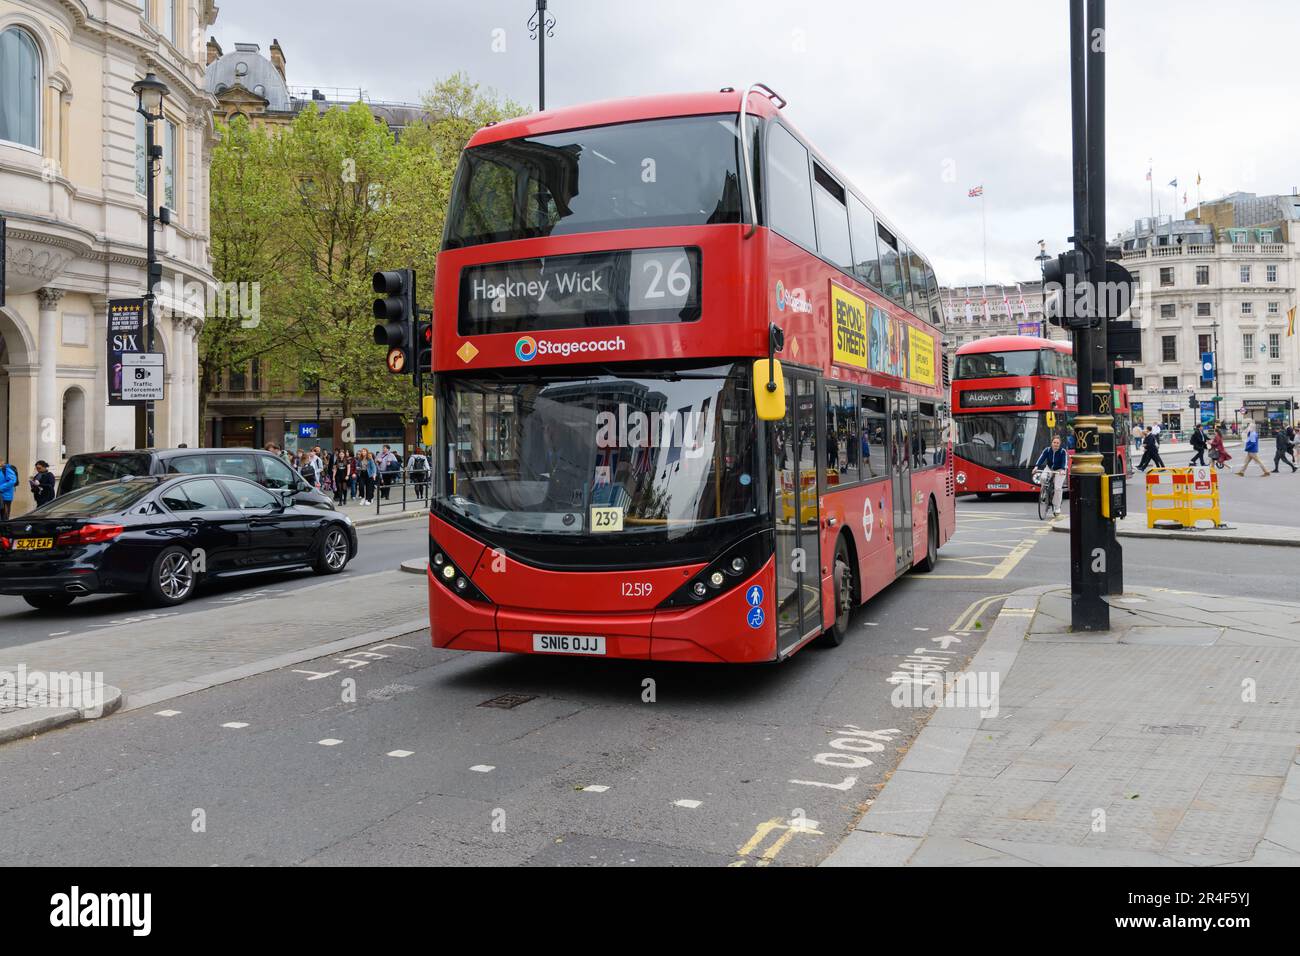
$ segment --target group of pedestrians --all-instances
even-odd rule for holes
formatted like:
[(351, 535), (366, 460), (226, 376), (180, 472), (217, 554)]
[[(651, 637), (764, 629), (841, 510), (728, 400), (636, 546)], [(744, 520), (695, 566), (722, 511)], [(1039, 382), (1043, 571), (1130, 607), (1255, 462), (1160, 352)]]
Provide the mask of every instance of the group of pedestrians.
[[(1266, 476), (1280, 472), (1280, 466), (1285, 465), (1296, 471), (1295, 451), (1297, 442), (1297, 426), (1276, 429), (1274, 433), (1274, 449), (1273, 470), (1269, 470), (1260, 456), (1260, 435), (1258, 426), (1252, 421), (1247, 420), (1242, 427), (1244, 460), (1235, 474), (1243, 477), (1251, 463), (1258, 464), (1261, 473)], [(1194, 452), (1188, 466), (1216, 464), (1223, 466), (1232, 459), (1225, 446), (1222, 426), (1213, 427), (1213, 434), (1207, 437), (1206, 430), (1198, 423), (1188, 438)], [(1159, 451), (1159, 426), (1154, 425), (1144, 433), (1140, 427), (1134, 433), (1144, 451), (1138, 470), (1145, 470), (1149, 464), (1164, 467)]]
[[(373, 504), (375, 499), (388, 500), (393, 486), (404, 475), (402, 462), (390, 445), (384, 444), (378, 454), (362, 447), (355, 450), (323, 451), (319, 445), (309, 450), (283, 453), (272, 442), (266, 449), (282, 456), (311, 487), (331, 494), (335, 503), (339, 505), (355, 502), (367, 505)], [(430, 476), (429, 456), (417, 447), (408, 458), (405, 472), (414, 487), (416, 498), (423, 498)]]
[(1259, 456), (1260, 444), (1260, 437), (1257, 426), (1252, 422), (1247, 422), (1244, 441), (1245, 460), (1237, 475), (1244, 476), (1247, 468), (1252, 462), (1256, 463), (1265, 477), (1278, 473), (1282, 464), (1288, 465), (1293, 473), (1297, 471), (1295, 452), (1297, 431), (1295, 425), (1277, 429), (1274, 434), (1275, 448), (1272, 472), (1270, 471)]
[[(36, 507), (43, 505), (54, 499), (56, 495), (55, 477), (46, 461), (38, 460), (35, 464), (35, 471), (28, 479), (28, 487), (34, 498)], [(0, 459), (0, 520), (9, 521), (15, 493), (20, 481), (19, 472), (16, 466), (4, 459)]]

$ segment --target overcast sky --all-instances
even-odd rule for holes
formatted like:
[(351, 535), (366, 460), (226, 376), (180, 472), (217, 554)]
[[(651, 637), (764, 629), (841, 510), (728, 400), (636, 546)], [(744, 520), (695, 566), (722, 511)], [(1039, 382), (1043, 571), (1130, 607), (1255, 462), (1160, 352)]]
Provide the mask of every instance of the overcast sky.
[[(800, 0), (549, 0), (555, 28), (546, 45), (548, 106), (616, 97), (766, 83), (787, 97), (791, 120), (932, 260), (943, 284), (981, 283), (984, 274), (980, 200), (967, 197), (971, 186), (985, 186), (989, 282), (1036, 278), (1039, 238), (1058, 251), (1071, 231), (1068, 9), (1065, 0)], [(1112, 0), (1108, 5), (1108, 232), (1113, 235), (1150, 211), (1149, 161), (1160, 212), (1196, 205), (1198, 171), (1204, 199), (1239, 189), (1268, 195), (1300, 185), (1300, 128), (1294, 102), (1300, 6), (1295, 0)], [(462, 69), (474, 80), (535, 108), (537, 101), (537, 49), (526, 28), (534, 0), (222, 0), (214, 34), (227, 52), (237, 40), (268, 45), (275, 36), (284, 49), (291, 86), (361, 87), (372, 98), (416, 102), (436, 79)], [(504, 37), (505, 52), (493, 52), (494, 37)]]

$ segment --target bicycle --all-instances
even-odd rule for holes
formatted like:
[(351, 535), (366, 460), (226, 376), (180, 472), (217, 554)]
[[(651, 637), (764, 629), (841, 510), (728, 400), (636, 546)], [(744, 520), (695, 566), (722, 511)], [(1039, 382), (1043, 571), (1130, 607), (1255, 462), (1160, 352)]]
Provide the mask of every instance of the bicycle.
[(1051, 468), (1043, 468), (1036, 473), (1035, 478), (1039, 485), (1038, 502), (1038, 515), (1040, 520), (1045, 520), (1054, 515), (1053, 493), (1055, 473)]

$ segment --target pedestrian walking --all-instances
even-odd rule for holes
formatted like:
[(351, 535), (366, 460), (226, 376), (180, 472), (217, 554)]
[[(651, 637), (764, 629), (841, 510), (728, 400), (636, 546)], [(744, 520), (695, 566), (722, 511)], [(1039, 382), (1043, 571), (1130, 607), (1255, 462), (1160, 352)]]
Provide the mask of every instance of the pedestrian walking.
[(378, 468), (380, 485), (380, 497), (384, 500), (388, 500), (392, 484), (401, 472), (401, 465), (398, 457), (394, 454), (389, 445), (384, 444), (376, 462)]
[(1232, 458), (1227, 452), (1224, 443), (1222, 428), (1216, 428), (1215, 433), (1210, 443), (1210, 455), (1211, 461), (1224, 465)]
[(17, 468), (4, 459), (0, 459), (0, 520), (9, 521), (14, 492), (19, 480), (19, 474)]
[(1147, 432), (1143, 440), (1143, 454), (1137, 470), (1145, 471), (1150, 463), (1160, 468), (1166, 467), (1160, 455), (1157, 426), (1153, 425)]
[(333, 475), (334, 500), (337, 505), (346, 505), (348, 490), (348, 456), (346, 451), (341, 451), (335, 456)]
[(29, 479), (29, 485), (38, 508), (54, 499), (56, 495), (55, 477), (49, 469), (48, 461), (38, 460), (35, 464), (35, 472)]
[(414, 485), (415, 496), (419, 499), (423, 499), (429, 475), (429, 461), (427, 457), (417, 446), (408, 459), (406, 466), (409, 479)]
[(348, 456), (347, 465), (347, 494), (348, 500), (356, 501), (358, 488), (357, 469), (359, 452), (354, 452)]
[(375, 458), (368, 449), (361, 449), (362, 460), (358, 465), (358, 483), (360, 487), (360, 497), (364, 500), (364, 504), (370, 505), (374, 500), (377, 472), (377, 466)]
[(1280, 464), (1288, 464), (1291, 468), (1293, 473), (1297, 471), (1297, 467), (1291, 460), (1289, 456), (1294, 447), (1294, 443), (1287, 430), (1279, 429), (1275, 435), (1275, 452), (1273, 473), (1278, 473)]
[(1258, 464), (1262, 473), (1267, 477), (1272, 475), (1259, 457), (1259, 433), (1253, 422), (1249, 421), (1245, 423), (1245, 433), (1244, 448), (1245, 458), (1241, 469), (1235, 473), (1239, 476), (1244, 476), (1247, 468), (1252, 461)]
[(1194, 429), (1190, 437), (1190, 443), (1195, 453), (1189, 461), (1189, 466), (1193, 466), (1199, 464), (1203, 466), (1207, 464), (1205, 460), (1205, 454), (1207, 450), (1208, 443), (1199, 423), (1194, 426)]

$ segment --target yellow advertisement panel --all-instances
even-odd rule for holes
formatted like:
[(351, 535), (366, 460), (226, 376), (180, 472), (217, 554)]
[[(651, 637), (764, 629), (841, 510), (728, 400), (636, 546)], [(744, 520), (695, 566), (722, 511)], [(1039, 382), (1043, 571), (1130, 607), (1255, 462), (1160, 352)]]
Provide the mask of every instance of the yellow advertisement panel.
[(865, 300), (831, 281), (830, 288), (833, 348), (833, 361), (865, 370), (868, 366), (867, 304)]
[(919, 383), (932, 386), (937, 384), (936, 371), (934, 336), (908, 325), (911, 363), (910, 378)]

